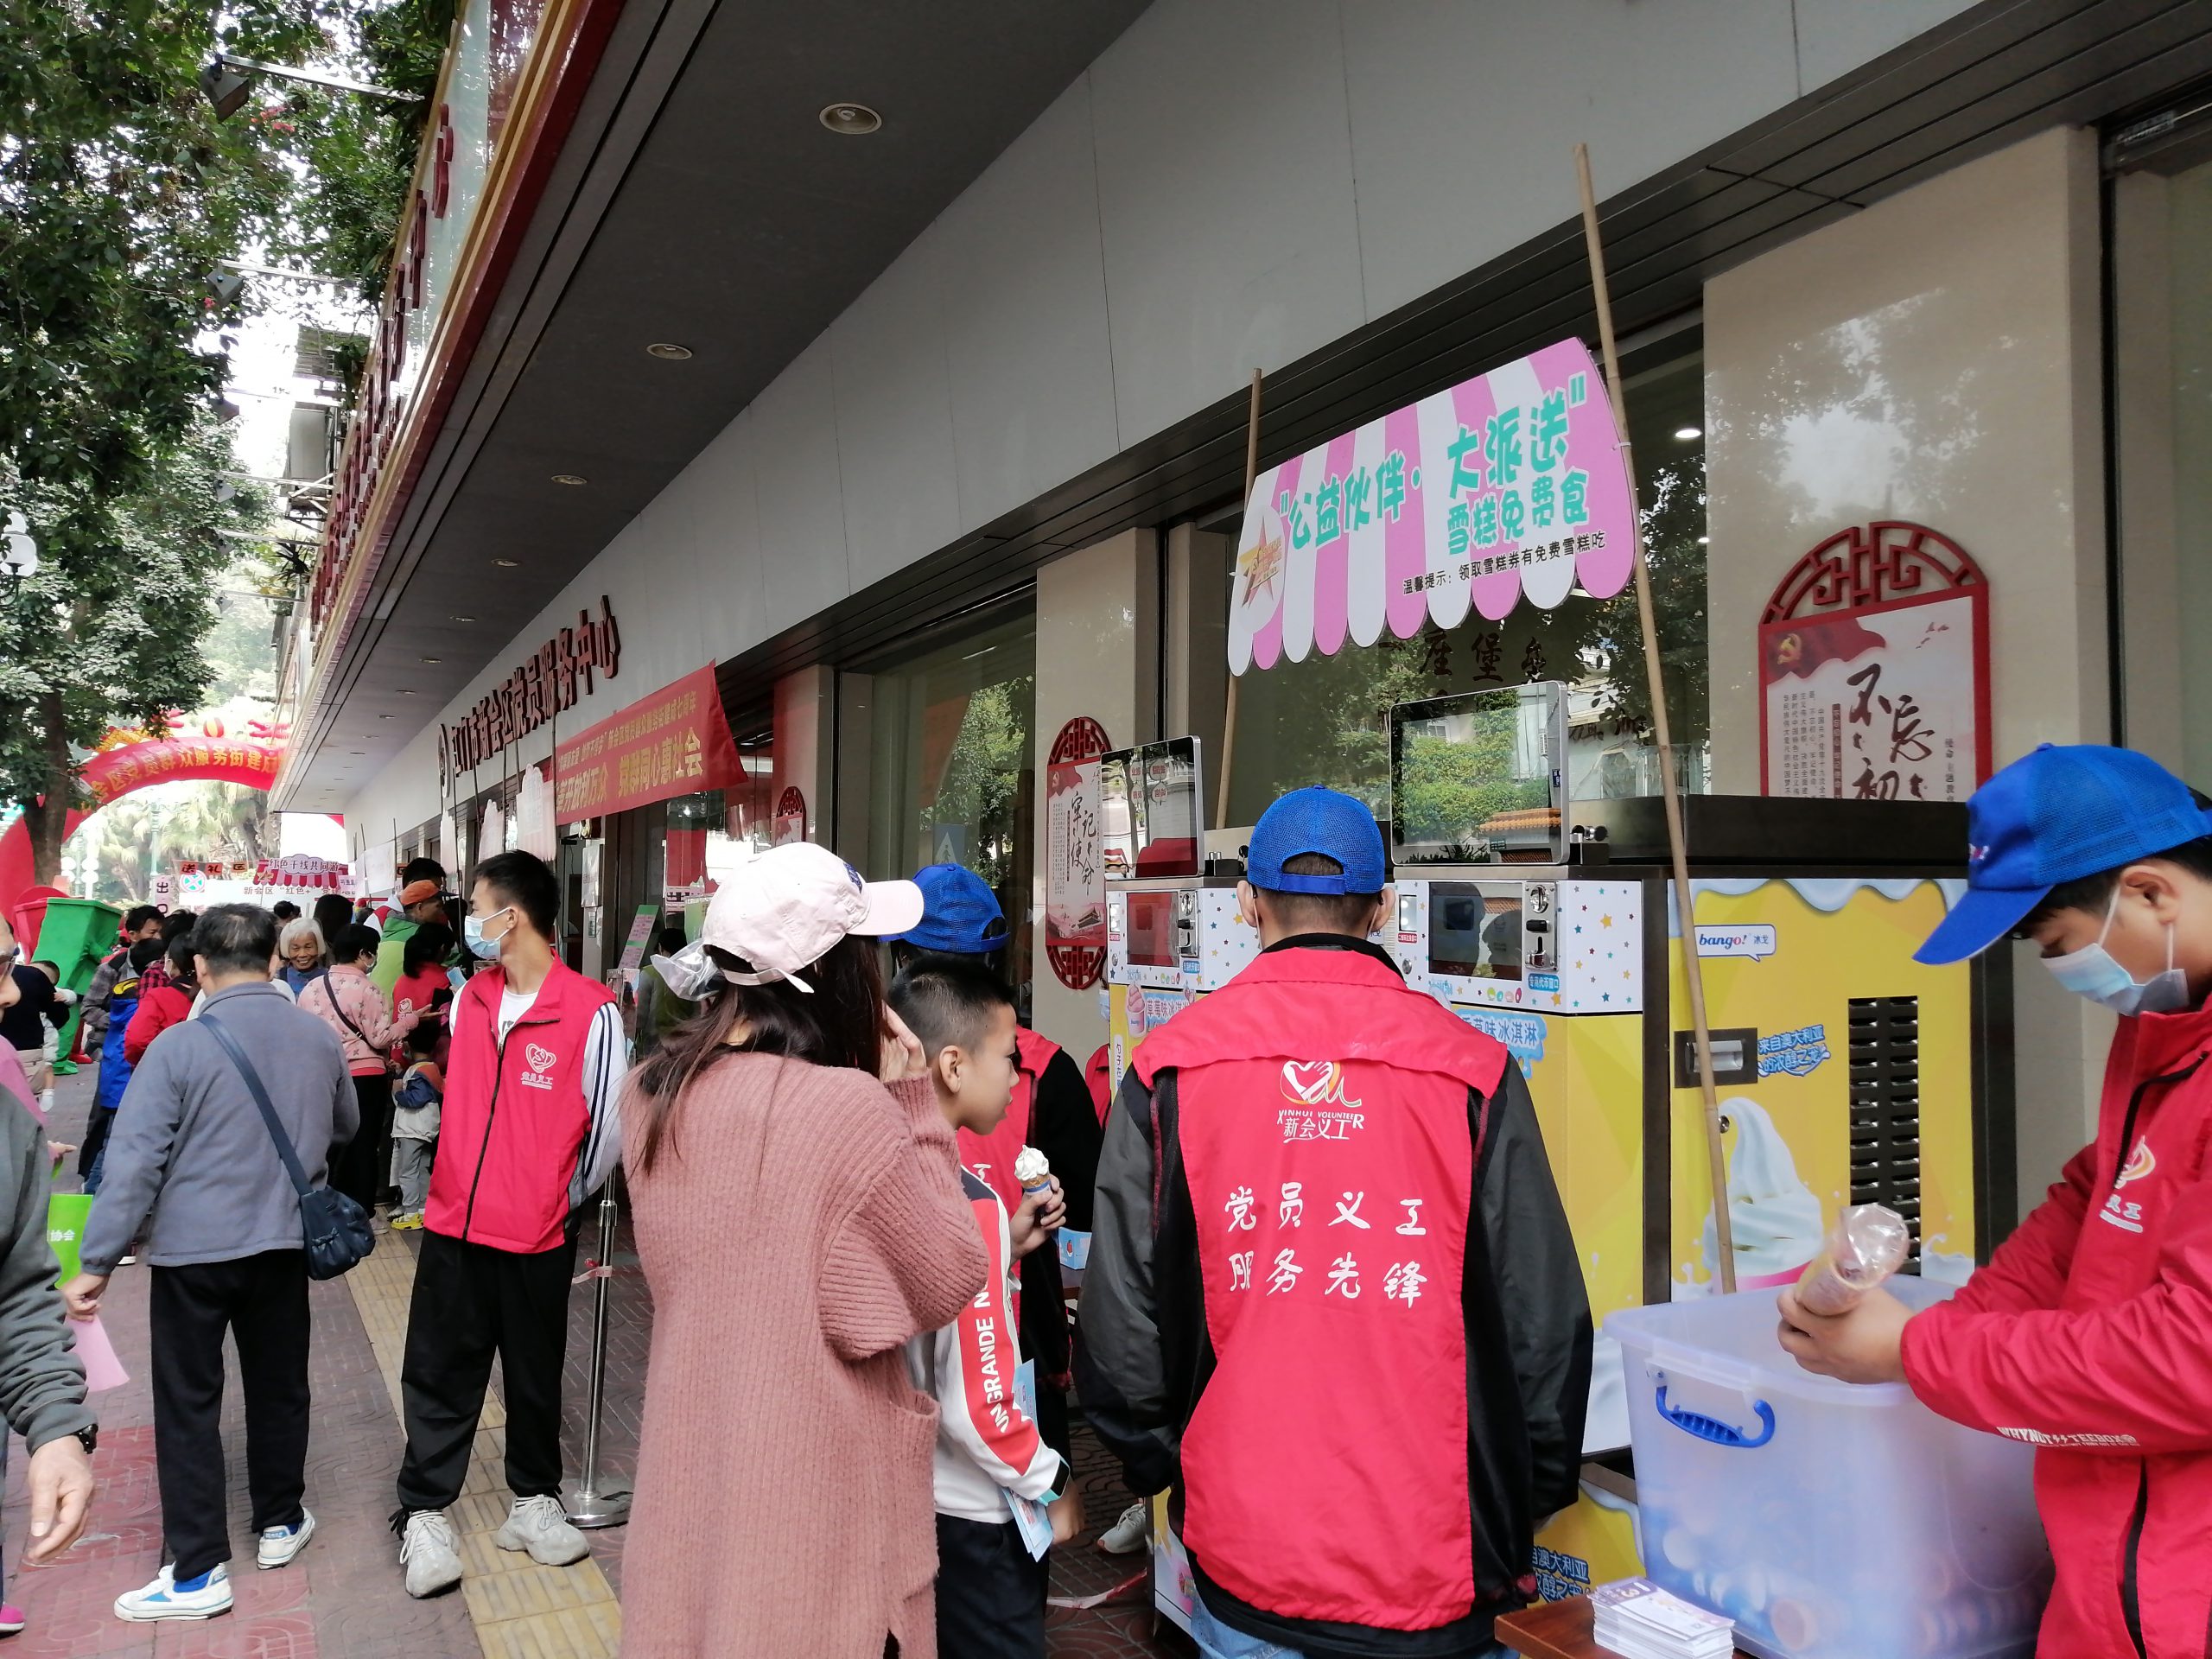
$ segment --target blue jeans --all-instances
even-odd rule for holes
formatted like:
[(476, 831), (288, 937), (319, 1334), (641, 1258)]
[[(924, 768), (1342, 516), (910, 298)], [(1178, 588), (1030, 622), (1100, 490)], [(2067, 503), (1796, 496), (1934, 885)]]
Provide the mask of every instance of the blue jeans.
[[(1202, 1597), (1195, 1600), (1192, 1632), (1203, 1649), (1217, 1659), (1304, 1659), (1299, 1651), (1262, 1638), (1252, 1637), (1223, 1624), (1206, 1610)], [(1510, 1650), (1495, 1644), (1485, 1651), (1497, 1656), (1506, 1656)]]

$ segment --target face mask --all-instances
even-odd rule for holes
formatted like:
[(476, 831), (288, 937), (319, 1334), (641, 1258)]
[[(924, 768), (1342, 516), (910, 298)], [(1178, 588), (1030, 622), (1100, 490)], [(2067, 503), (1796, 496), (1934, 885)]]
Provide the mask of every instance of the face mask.
[(703, 941), (692, 941), (673, 956), (656, 955), (651, 960), (672, 995), (684, 1001), (697, 1001), (725, 982), (720, 968), (708, 957)]
[[(496, 960), (500, 953), (500, 945), (505, 933), (496, 938), (486, 938), (483, 929), (488, 918), (480, 918), (472, 913), (463, 918), (464, 941), (470, 950), (477, 957), (488, 961)], [(494, 917), (505, 913), (504, 909), (493, 913)]]
[(2188, 1006), (2189, 991), (2185, 975), (2174, 965), (2175, 936), (2171, 923), (2166, 928), (2167, 969), (2139, 984), (2104, 946), (2116, 915), (2121, 892), (2116, 889), (2098, 941), (2076, 951), (2044, 960), (2061, 986), (2125, 1016), (2174, 1011)]

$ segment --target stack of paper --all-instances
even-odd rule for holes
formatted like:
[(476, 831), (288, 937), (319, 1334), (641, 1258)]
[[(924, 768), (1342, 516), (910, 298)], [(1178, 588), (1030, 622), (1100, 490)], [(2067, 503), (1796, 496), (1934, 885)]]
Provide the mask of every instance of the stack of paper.
[(1729, 1619), (1693, 1605), (1640, 1577), (1605, 1585), (1592, 1591), (1595, 1639), (1600, 1645), (1628, 1659), (1727, 1659), (1734, 1653), (1733, 1624)]

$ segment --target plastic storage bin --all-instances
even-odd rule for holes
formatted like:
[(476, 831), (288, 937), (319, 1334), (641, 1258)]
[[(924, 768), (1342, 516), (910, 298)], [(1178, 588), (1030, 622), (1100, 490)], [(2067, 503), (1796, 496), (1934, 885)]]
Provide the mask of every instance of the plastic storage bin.
[[(1667, 1589), (1735, 1619), (1740, 1647), (1765, 1659), (1977, 1659), (2031, 1655), (2051, 1573), (2031, 1489), (2031, 1447), (1954, 1424), (1930, 1413), (1904, 1385), (1853, 1386), (1807, 1374), (1777, 1344), (1774, 1292), (1762, 1290), (1616, 1312), (1605, 1323), (1623, 1348), (1645, 1573)], [(1915, 1278), (1893, 1281), (1896, 1294), (1917, 1308), (1948, 1293)]]

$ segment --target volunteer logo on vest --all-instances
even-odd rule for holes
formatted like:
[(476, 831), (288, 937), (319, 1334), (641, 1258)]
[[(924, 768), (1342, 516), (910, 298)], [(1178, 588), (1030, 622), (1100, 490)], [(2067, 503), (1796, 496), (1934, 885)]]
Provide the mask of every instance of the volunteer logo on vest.
[(2139, 1140), (2115, 1179), (2114, 1187), (2099, 1214), (2102, 1220), (2123, 1230), (2140, 1234), (2144, 1230), (2139, 1203), (2123, 1199), (2119, 1190), (2153, 1174), (2157, 1167), (2156, 1159), (2145, 1137)]
[(1278, 1112), (1284, 1142), (1313, 1140), (1345, 1140), (1351, 1131), (1364, 1128), (1363, 1101), (1346, 1097), (1344, 1071), (1341, 1063), (1285, 1061), (1281, 1070), (1281, 1088), (1283, 1097), (1295, 1104)]
[(531, 1042), (526, 1046), (525, 1056), (530, 1069), (522, 1073), (520, 1082), (523, 1086), (550, 1090), (555, 1085), (550, 1074), (558, 1058), (555, 1052), (537, 1042)]

